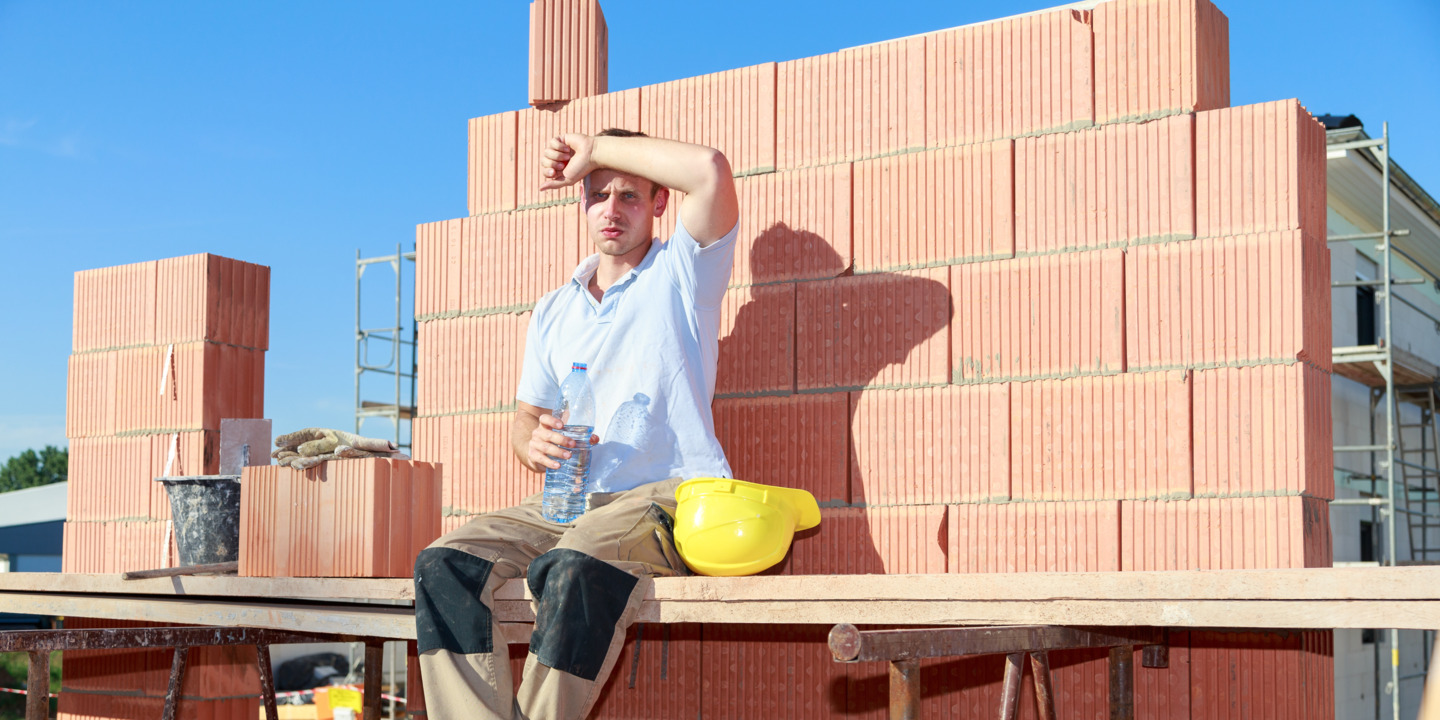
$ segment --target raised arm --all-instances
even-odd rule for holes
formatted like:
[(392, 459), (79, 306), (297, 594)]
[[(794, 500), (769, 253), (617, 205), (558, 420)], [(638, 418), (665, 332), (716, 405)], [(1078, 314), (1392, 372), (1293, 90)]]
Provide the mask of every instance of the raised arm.
[(634, 137), (592, 136), (580, 134), (565, 134), (551, 139), (542, 159), (543, 189), (556, 189), (576, 183), (593, 171), (602, 168), (637, 176), (685, 194), (679, 215), (685, 227), (702, 247), (713, 243), (734, 228), (738, 218), (738, 205), (731, 167), (722, 152), (712, 148), (670, 140), (640, 136)]

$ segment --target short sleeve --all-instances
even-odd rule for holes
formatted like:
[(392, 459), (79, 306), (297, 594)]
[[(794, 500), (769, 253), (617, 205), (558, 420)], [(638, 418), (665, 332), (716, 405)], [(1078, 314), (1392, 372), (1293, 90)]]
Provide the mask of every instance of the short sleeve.
[(664, 260), (680, 286), (692, 294), (697, 308), (716, 308), (723, 298), (732, 274), (734, 252), (739, 232), (739, 222), (727, 233), (709, 246), (702, 248), (684, 226), (682, 221), (677, 217), (675, 231), (665, 246)]

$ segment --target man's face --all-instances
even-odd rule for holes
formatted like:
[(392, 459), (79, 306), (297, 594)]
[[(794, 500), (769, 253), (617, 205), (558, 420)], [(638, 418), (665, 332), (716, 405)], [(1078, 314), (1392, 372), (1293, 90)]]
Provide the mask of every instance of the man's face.
[(653, 236), (653, 219), (663, 213), (668, 197), (667, 189), (661, 188), (652, 195), (653, 185), (649, 180), (605, 169), (592, 172), (584, 181), (585, 195), (583, 205), (591, 238), (600, 253), (612, 256), (624, 256), (634, 253), (643, 257)]

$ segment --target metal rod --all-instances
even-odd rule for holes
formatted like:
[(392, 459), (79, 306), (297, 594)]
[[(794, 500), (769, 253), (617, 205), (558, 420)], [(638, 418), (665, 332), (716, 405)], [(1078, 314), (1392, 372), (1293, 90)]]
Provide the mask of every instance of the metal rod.
[[(403, 285), (402, 281), (403, 251), (401, 243), (397, 243), (394, 268), (396, 277), (395, 306), (395, 318), (396, 334), (392, 343), (395, 375), (394, 384), (395, 406), (399, 407), (401, 403), (401, 357), (404, 348), (398, 343), (400, 334), (403, 329), (402, 324), (402, 297)], [(400, 448), (400, 419), (397, 414), (391, 417), (394, 436), (394, 444), (395, 448)]]
[(1396, 300), (1409, 307), (1427, 319), (1440, 325), (1440, 318), (1438, 318), (1414, 303), (1401, 296), (1397, 296)]
[(1335, 499), (1330, 501), (1330, 506), (1346, 506), (1350, 505), (1361, 506), (1375, 506), (1384, 505), (1386, 501), (1382, 498), (1355, 498), (1353, 499)]
[(262, 700), (267, 720), (278, 720), (278, 710), (276, 703), (274, 684), (269, 646), (265, 644), (258, 644), (256, 648), (257, 654), (257, 666), (261, 688)]
[(1388, 445), (1371, 444), (1373, 445), (1361, 445), (1339, 446), (1334, 446), (1334, 452), (1338, 453), (1345, 452), (1376, 452), (1388, 449)]
[(1004, 720), (1016, 720), (1023, 676), (1023, 664), (1025, 653), (1020, 652), (1006, 654), (1005, 661), (999, 719)]
[(49, 694), (50, 682), (49, 655), (47, 651), (36, 650), (28, 652), (29, 662), (26, 692), (26, 720), (46, 720), (49, 716)]
[[(1384, 332), (1386, 360), (1382, 370), (1386, 385), (1387, 448), (1384, 452), (1386, 480), (1391, 513), (1386, 524), (1388, 565), (1394, 566), (1397, 560), (1396, 537), (1396, 517), (1394, 513), (1395, 491), (1395, 424), (1398, 420), (1393, 369), (1393, 291), (1387, 288), (1383, 298)], [(1382, 175), (1382, 231), (1388, 239), (1392, 230), (1390, 212), (1391, 186), (1389, 152), (1391, 148), (1388, 131), (1388, 121), (1382, 125), (1382, 142), (1373, 145), (1381, 161)], [(1390, 629), (1392, 653), (1391, 673), (1392, 681), (1392, 720), (1400, 720), (1398, 630)], [(1392, 279), (1393, 242), (1387, 240), (1383, 246), (1383, 259), (1382, 278)]]
[[(358, 409), (361, 405), (361, 376), (364, 371), (362, 367), (361, 345), (364, 341), (364, 335), (361, 330), (361, 280), (366, 264), (361, 261), (359, 248), (356, 252), (357, 264), (355, 287), (356, 328), (355, 349), (354, 407)], [(357, 413), (354, 424), (354, 432), (358, 434), (361, 432), (362, 417)]]
[(920, 716), (921, 683), (919, 658), (914, 659), (896, 660), (890, 663), (889, 671), (890, 683), (889, 716), (891, 720), (917, 720)]
[(1042, 650), (1030, 653), (1030, 657), (1034, 682), (1038, 720), (1057, 720), (1050, 669), (1047, 652)]
[(161, 720), (175, 720), (186, 667), (189, 647), (175, 647), (167, 692)]
[[(1361, 280), (1354, 281), (1335, 281), (1331, 283), (1331, 288), (1352, 287), (1374, 287), (1387, 284), (1382, 280), (1369, 281)], [(1406, 279), (1394, 279), (1388, 284), (1395, 285), (1403, 285), (1428, 284), (1429, 281), (1422, 278), (1410, 278)]]
[(1134, 691), (1133, 646), (1117, 646), (1110, 649), (1108, 662), (1109, 680), (1109, 720), (1134, 720)]
[(1376, 147), (1386, 143), (1381, 139), (1365, 139), (1363, 140), (1355, 140), (1328, 145), (1326, 149), (1330, 151), (1371, 148)]
[(365, 648), (365, 662), (363, 708), (363, 720), (380, 720), (381, 707), (383, 656), (383, 642), (372, 640), (367, 640)]

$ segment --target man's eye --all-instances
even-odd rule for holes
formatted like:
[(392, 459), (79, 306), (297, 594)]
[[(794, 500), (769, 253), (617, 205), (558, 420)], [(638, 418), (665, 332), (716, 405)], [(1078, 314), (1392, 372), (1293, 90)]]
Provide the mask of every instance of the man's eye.
[(633, 200), (637, 198), (637, 195), (633, 193), (626, 193), (625, 198), (628, 200)]

